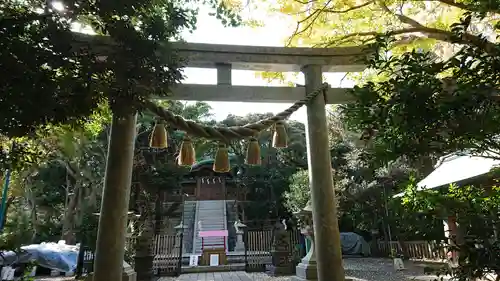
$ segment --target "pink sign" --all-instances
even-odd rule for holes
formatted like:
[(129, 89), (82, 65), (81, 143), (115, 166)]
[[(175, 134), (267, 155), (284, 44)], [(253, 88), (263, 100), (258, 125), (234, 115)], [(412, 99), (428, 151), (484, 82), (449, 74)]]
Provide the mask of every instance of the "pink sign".
[(227, 237), (228, 235), (228, 231), (226, 230), (217, 230), (215, 231), (200, 231), (199, 233), (199, 237), (203, 237), (201, 238), (208, 237)]

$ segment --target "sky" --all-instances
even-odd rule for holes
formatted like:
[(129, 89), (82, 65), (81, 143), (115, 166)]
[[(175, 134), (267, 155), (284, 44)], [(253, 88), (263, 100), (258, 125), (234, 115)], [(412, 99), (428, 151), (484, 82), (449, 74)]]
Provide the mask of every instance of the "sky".
[[(242, 45), (273, 46), (283, 46), (288, 35), (291, 34), (295, 26), (295, 22), (282, 16), (274, 15), (269, 15), (262, 11), (253, 11), (245, 10), (243, 17), (248, 16), (256, 17), (264, 19), (265, 28), (254, 28), (246, 26), (234, 28), (226, 28), (214, 17), (209, 16), (206, 11), (202, 11), (198, 20), (197, 29), (192, 33), (185, 33), (184, 38), (187, 42)], [(278, 113), (292, 104), (278, 103), (253, 103), (223, 102), (208, 102), (213, 108), (215, 120), (223, 120), (227, 115), (232, 114), (242, 116), (251, 113), (268, 113), (266, 112)], [(185, 68), (184, 72), (185, 78), (184, 83), (197, 84), (216, 84), (216, 69)], [(232, 85), (275, 86), (281, 85), (277, 80), (269, 84), (264, 80), (256, 76), (255, 72), (251, 71), (232, 70)], [(325, 73), (325, 80), (333, 87), (352, 87), (353, 83), (347, 79), (343, 79), (346, 73)], [(306, 122), (306, 116), (305, 108), (304, 107), (293, 115), (291, 119)], [(303, 75), (299, 73), (296, 80), (291, 80), (295, 83), (304, 84)]]

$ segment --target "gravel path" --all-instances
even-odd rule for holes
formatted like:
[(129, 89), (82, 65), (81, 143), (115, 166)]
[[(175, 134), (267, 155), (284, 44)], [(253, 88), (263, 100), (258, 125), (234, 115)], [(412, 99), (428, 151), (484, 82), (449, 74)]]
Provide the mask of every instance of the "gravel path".
[(354, 280), (359, 281), (405, 281), (409, 280), (430, 281), (434, 280), (438, 277), (424, 274), (424, 267), (420, 264), (414, 263), (410, 261), (405, 261), (405, 269), (400, 271), (395, 270), (391, 259), (369, 258), (353, 258), (344, 260), (344, 267), (346, 271), (346, 276), (353, 277)]

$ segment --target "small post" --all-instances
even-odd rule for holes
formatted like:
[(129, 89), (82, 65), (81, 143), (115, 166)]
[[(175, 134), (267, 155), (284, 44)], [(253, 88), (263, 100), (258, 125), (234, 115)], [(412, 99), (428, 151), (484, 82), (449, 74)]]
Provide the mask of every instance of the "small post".
[[(459, 234), (459, 228), (456, 219), (456, 215), (451, 214), (453, 215), (448, 215), (444, 221), (443, 222), (445, 237), (448, 238), (448, 243), (451, 247), (459, 245), (463, 242)], [(450, 251), (448, 254), (448, 262), (449, 264), (452, 268), (457, 266), (458, 262), (459, 253), (456, 251)]]
[(131, 111), (120, 114), (114, 112), (112, 122), (107, 157), (106, 169), (98, 229), (93, 281), (101, 281), (122, 280), (123, 265), (123, 261), (125, 249), (125, 241), (132, 173), (136, 128), (136, 113)]
[[(342, 261), (340, 238), (337, 216), (337, 207), (333, 183), (331, 165), (331, 156), (329, 151), (327, 123), (325, 108), (325, 102), (324, 95), (319, 95), (307, 105), (307, 120), (306, 127), (307, 133), (306, 137), (309, 173), (314, 231), (316, 256), (317, 256), (318, 281), (344, 281), (344, 271)], [(305, 78), (306, 86), (305, 84), (306, 93), (310, 93), (318, 88), (322, 85), (322, 70), (320, 65), (309, 65), (302, 68)]]
[(8, 169), (6, 173), (4, 186), (3, 188), (1, 201), (0, 210), (0, 232), (3, 232), (4, 222), (6, 215), (7, 205), (6, 207), (7, 203), (8, 192), (10, 181), (11, 173), (11, 169)]
[[(12, 167), (9, 167), (6, 172), (5, 177), (5, 181), (3, 189), (2, 194), (0, 209), (0, 233), (3, 232), (4, 222), (6, 219), (7, 204), (8, 190), (9, 189)], [(13, 153), (14, 150), (16, 146), (16, 142), (12, 142), (11, 147), (9, 153)]]

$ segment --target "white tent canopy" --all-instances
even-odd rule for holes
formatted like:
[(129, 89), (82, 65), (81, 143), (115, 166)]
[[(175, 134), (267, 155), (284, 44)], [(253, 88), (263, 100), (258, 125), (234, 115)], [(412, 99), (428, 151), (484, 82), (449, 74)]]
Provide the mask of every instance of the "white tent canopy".
[[(417, 189), (418, 191), (440, 187), (472, 178), (488, 173), (493, 168), (500, 165), (500, 160), (489, 158), (484, 155), (474, 156), (466, 154), (460, 154), (456, 154), (442, 157), (436, 166), (434, 171), (432, 172), (425, 178), (417, 184)], [(393, 197), (400, 197), (404, 195), (404, 192), (396, 195)]]

